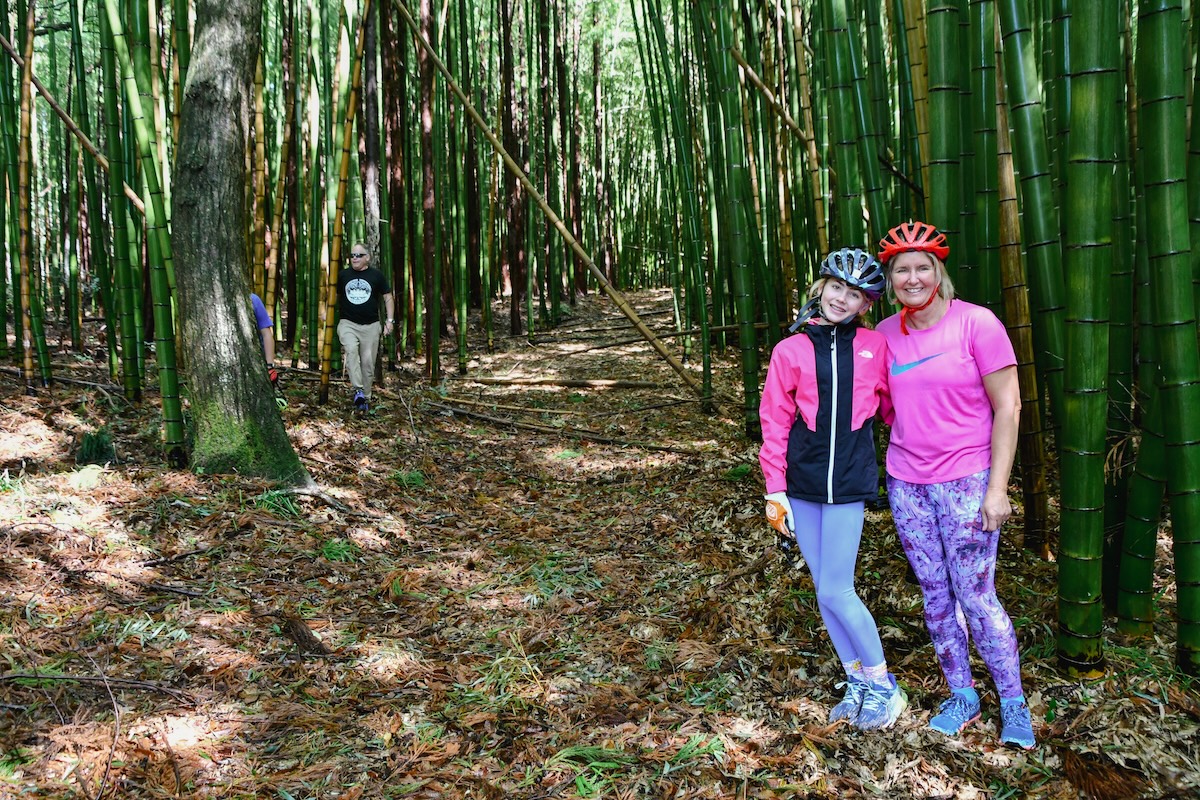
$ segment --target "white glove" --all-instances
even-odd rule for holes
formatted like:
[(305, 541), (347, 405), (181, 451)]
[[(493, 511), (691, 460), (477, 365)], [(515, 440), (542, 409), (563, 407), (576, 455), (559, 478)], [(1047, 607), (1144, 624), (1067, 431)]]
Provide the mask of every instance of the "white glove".
[(770, 525), (781, 535), (790, 539), (794, 536), (794, 523), (790, 503), (786, 493), (781, 491), (765, 494), (766, 504), (766, 518)]

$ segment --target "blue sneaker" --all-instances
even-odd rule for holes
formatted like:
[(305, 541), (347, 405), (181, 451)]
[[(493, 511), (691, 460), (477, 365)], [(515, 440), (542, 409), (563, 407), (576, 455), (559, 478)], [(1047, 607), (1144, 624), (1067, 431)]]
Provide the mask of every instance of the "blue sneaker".
[(880, 730), (891, 726), (905, 709), (908, 703), (906, 694), (896, 683), (894, 676), (888, 674), (889, 686), (870, 685), (864, 698), (856, 724), (861, 730)]
[(364, 393), (360, 390), (356, 390), (352, 400), (353, 404), (358, 411), (364, 413), (368, 410), (368, 402)]
[(1031, 749), (1035, 746), (1035, 742), (1030, 711), (1027, 704), (1023, 701), (1001, 703), (1001, 718), (1002, 722), (1001, 743), (1015, 745), (1026, 750)]
[(980, 718), (980, 704), (978, 698), (973, 699), (958, 693), (952, 693), (950, 697), (939, 706), (939, 713), (930, 720), (929, 727), (949, 736), (955, 736)]
[(828, 722), (833, 723), (844, 719), (853, 724), (857, 723), (864, 698), (868, 690), (867, 682), (851, 678), (846, 681), (837, 684), (837, 688), (845, 687), (845, 694), (842, 700), (831, 709)]

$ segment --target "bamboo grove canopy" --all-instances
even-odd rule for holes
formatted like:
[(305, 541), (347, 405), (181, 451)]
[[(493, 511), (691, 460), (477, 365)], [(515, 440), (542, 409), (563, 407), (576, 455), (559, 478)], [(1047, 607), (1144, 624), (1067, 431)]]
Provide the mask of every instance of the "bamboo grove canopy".
[[(496, 335), (493, 299), (508, 302), (507, 334), (532, 337), (559, 324), (580, 295), (604, 290), (701, 398), (712, 401), (711, 353), (737, 347), (746, 433), (755, 438), (763, 355), (782, 336), (823, 253), (840, 246), (872, 247), (890, 226), (909, 219), (929, 220), (952, 242), (949, 268), (960, 297), (990, 307), (1006, 322), (1018, 353), (1023, 409), (1020, 457), (1026, 546), (1060, 561), (1058, 651), (1067, 667), (1084, 675), (1103, 669), (1105, 614), (1124, 632), (1148, 636), (1155, 622), (1154, 559), (1165, 504), (1173, 543), (1179, 667), (1200, 673), (1200, 357), (1197, 346), (1200, 236), (1200, 145), (1192, 140), (1200, 24), (1182, 0), (449, 0), (348, 0), (344, 3), (237, 0), (238, 9), (261, 21), (248, 64), (240, 211), (227, 220), (241, 249), (232, 281), (209, 281), (213, 301), (259, 293), (276, 320), (275, 335), (295, 367), (320, 367), (324, 402), (337, 353), (333, 280), (350, 243), (364, 241), (395, 286), (398, 323), (387, 359), (420, 359), (431, 382), (441, 381), (444, 350), (467, 371), (469, 325), (479, 325), (490, 348)], [(0, 1), (0, 143), (4, 154), (0, 305), (6, 332), (0, 347), (31, 393), (53, 382), (47, 337), (54, 330), (76, 350), (91, 346), (84, 321), (101, 319), (110, 375), (137, 402), (147, 381), (158, 382), (167, 459), (186, 464), (189, 354), (179, 343), (195, 303), (180, 305), (173, 245), (197, 207), (175, 202), (190, 74), (209, 52), (207, 0)], [(676, 300), (672, 345), (661, 343), (624, 303), (622, 290), (669, 286)], [(1048, 469), (1061, 478), (1058, 541), (1047, 530)]]

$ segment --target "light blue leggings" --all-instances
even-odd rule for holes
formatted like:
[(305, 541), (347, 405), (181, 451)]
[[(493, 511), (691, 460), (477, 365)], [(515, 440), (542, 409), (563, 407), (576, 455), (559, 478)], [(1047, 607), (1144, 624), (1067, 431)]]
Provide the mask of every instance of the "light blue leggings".
[(859, 661), (865, 666), (875, 666), (884, 663), (883, 650), (874, 619), (855, 591), (854, 577), (864, 518), (864, 503), (824, 504), (789, 497), (797, 542), (813, 577), (819, 609), (839, 659), (844, 663)]

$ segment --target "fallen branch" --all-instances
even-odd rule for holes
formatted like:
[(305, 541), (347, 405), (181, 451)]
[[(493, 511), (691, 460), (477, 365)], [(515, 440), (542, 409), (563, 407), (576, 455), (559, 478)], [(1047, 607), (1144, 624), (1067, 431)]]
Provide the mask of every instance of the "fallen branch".
[(581, 415), (586, 413), (578, 410), (565, 410), (508, 405), (485, 401), (470, 400), (465, 398), (451, 397), (443, 398), (449, 402), (473, 406), (527, 413), (536, 413), (558, 415)]
[(205, 592), (167, 585), (154, 583), (145, 583), (134, 581), (132, 582), (144, 589), (166, 593), (172, 593), (193, 598), (198, 598), (206, 596)]
[(700, 455), (699, 451), (672, 447), (610, 437), (584, 429), (564, 427), (552, 427), (499, 418), (439, 403), (430, 403), (429, 405), (461, 416), (516, 428), (555, 435), (565, 435), (601, 443), (642, 448), (649, 450), (674, 453), (693, 456)]
[(318, 499), (337, 510), (345, 513), (358, 514), (349, 507), (337, 500), (321, 489), (314, 487), (297, 487), (280, 490), (286, 494), (311, 497)]
[(476, 376), (449, 376), (453, 379), (472, 382), (488, 385), (539, 385), (560, 386), (570, 388), (635, 388), (658, 389), (662, 387), (656, 382), (605, 379), (568, 379), (537, 377), (525, 377), (507, 378)]
[(754, 561), (747, 565), (731, 572), (713, 588), (717, 591), (725, 589), (735, 581), (743, 577), (762, 572), (770, 562), (775, 553), (774, 549), (768, 548), (763, 551)]
[(71, 681), (81, 683), (108, 685), (134, 689), (140, 689), (164, 694), (191, 705), (195, 705), (195, 701), (186, 693), (163, 684), (147, 681), (120, 678), (53, 674), (21, 673), (5, 673), (0, 675), (0, 683), (27, 680)]
[(224, 545), (214, 545), (209, 547), (192, 550), (165, 557), (160, 557), (142, 562), (142, 566), (157, 566), (174, 562), (197, 555), (204, 555), (223, 546)]
[(637, 414), (645, 411), (681, 405), (702, 402), (697, 398), (687, 398), (685, 399), (673, 399), (658, 403), (635, 407), (616, 412), (616, 414)]

